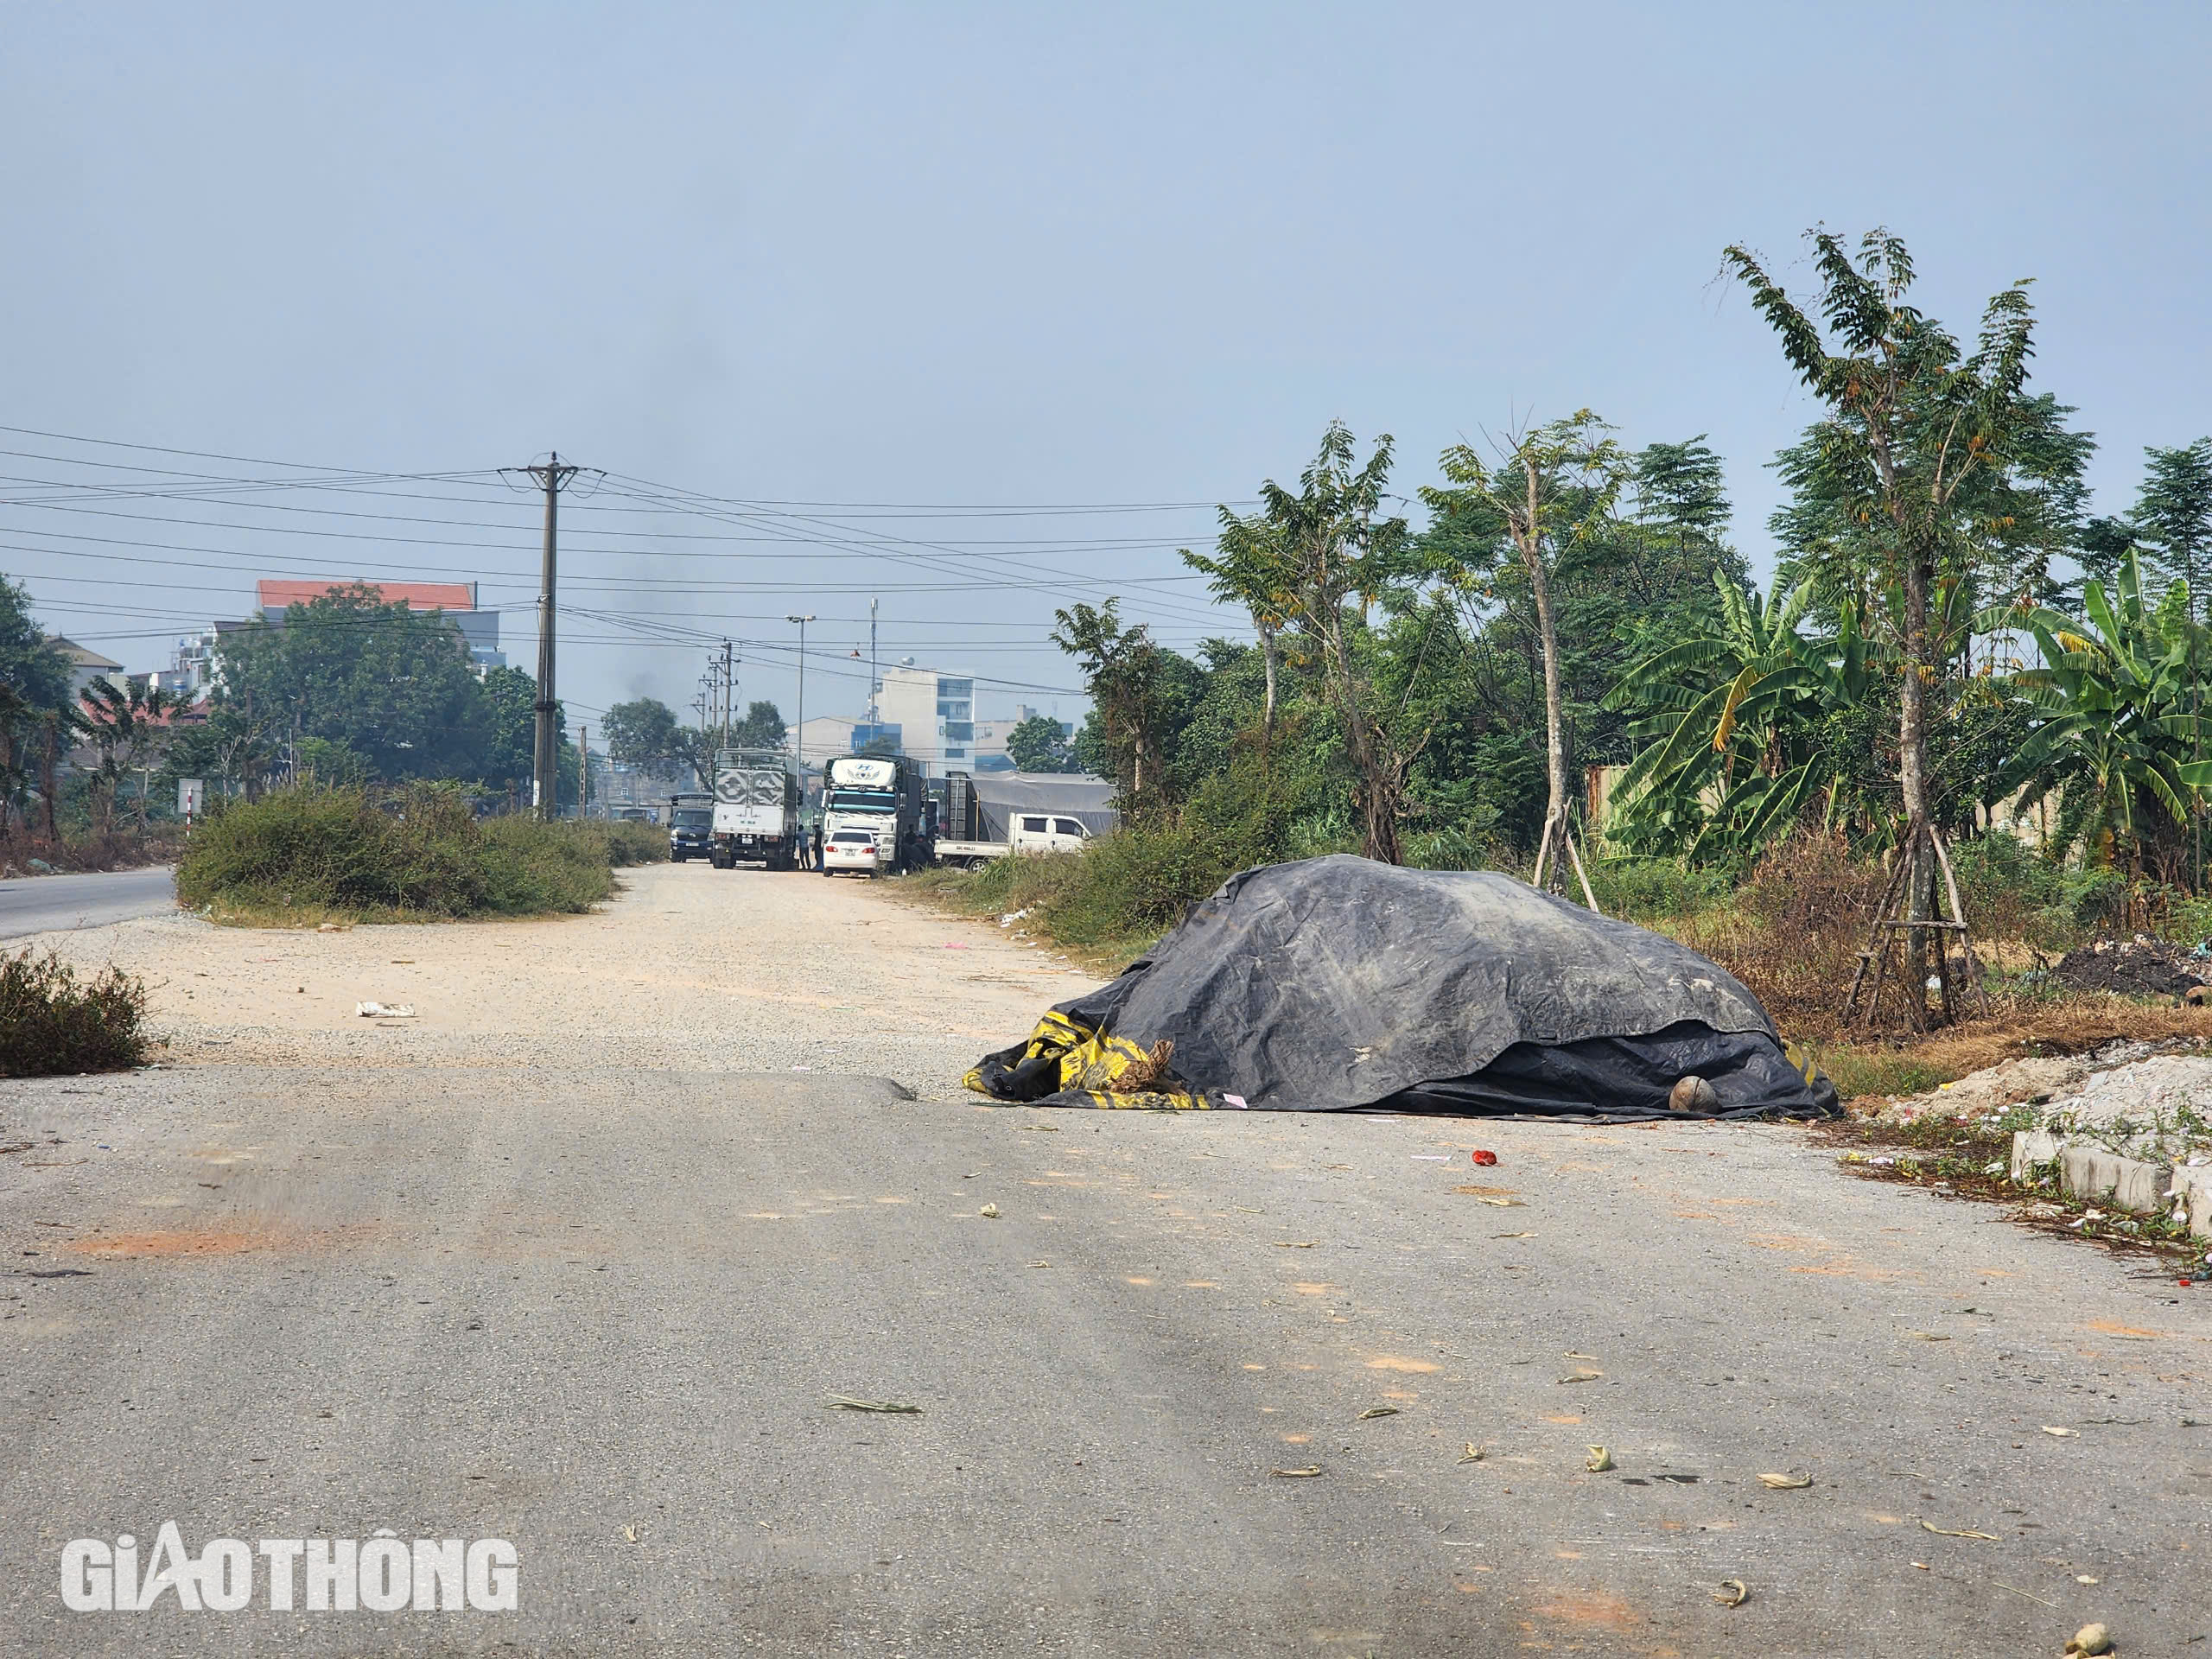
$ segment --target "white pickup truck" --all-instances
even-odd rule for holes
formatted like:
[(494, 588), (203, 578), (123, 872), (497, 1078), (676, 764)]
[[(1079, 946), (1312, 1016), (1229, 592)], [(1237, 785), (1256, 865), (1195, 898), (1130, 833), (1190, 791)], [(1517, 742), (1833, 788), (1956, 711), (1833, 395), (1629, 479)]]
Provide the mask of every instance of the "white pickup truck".
[(1084, 850), (1091, 834), (1078, 820), (1064, 813), (1014, 811), (1008, 812), (1011, 841), (1002, 842), (938, 840), (934, 845), (938, 863), (976, 870), (995, 858), (1015, 853), (1030, 854)]

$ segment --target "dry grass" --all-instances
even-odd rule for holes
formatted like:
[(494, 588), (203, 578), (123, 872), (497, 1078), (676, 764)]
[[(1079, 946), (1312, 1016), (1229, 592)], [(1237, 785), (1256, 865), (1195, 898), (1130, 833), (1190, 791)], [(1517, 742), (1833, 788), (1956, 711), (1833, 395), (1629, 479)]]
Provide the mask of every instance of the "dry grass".
[(2155, 1005), (2096, 993), (2022, 1009), (2001, 1007), (1992, 1014), (1910, 1041), (1869, 1038), (1796, 1044), (1826, 1071), (1847, 1101), (1922, 1093), (2005, 1060), (2086, 1053), (2117, 1039), (2158, 1042), (2212, 1039), (2212, 1008)]

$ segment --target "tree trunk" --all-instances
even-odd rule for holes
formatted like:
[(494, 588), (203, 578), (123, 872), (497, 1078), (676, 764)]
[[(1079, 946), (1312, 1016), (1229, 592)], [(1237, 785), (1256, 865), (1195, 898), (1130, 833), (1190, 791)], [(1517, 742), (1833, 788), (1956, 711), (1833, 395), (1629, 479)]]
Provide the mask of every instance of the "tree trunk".
[[(1905, 614), (1903, 676), (1900, 690), (1899, 780), (1906, 820), (1904, 854), (1907, 862), (1908, 923), (1929, 921), (1933, 859), (1929, 839), (1931, 821), (1927, 791), (1927, 733), (1925, 701), (1929, 564), (1916, 547), (1904, 560)], [(1906, 930), (1904, 989), (1909, 1007), (1918, 1015), (1914, 1023), (1925, 1025), (1928, 934), (1916, 926)]]
[(1279, 649), (1275, 627), (1270, 622), (1255, 619), (1255, 626), (1259, 637), (1262, 656), (1264, 677), (1263, 733), (1271, 739), (1276, 709), (1279, 660)]
[(41, 792), (43, 800), (46, 834), (48, 842), (59, 845), (56, 811), (56, 778), (59, 760), (60, 723), (58, 716), (49, 715), (47, 721), (46, 742), (41, 762)]
[(1546, 713), (1548, 798), (1547, 823), (1558, 823), (1564, 829), (1569, 798), (1567, 753), (1562, 716), (1563, 695), (1561, 687), (1558, 648), (1545, 569), (1539, 549), (1524, 544), (1522, 550), (1524, 563), (1530, 579), (1541, 646)]
[(1398, 833), (1398, 791), (1395, 770), (1380, 753), (1379, 734), (1371, 727), (1363, 708), (1340, 628), (1327, 638), (1325, 644), (1330, 674), (1341, 711), (1347, 759), (1355, 776), (1355, 803), (1361, 815), (1363, 856), (1395, 866), (1403, 861)]

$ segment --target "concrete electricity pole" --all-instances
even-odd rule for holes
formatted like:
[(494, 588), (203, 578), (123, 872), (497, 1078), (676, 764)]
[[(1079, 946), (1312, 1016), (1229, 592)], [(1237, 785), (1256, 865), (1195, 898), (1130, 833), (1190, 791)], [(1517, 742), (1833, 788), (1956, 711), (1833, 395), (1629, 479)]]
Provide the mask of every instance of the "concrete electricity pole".
[(721, 744), (724, 750), (729, 747), (731, 719), (735, 694), (734, 670), (732, 642), (726, 637), (722, 649), (721, 672), (725, 687)]
[(804, 796), (806, 771), (804, 753), (804, 681), (805, 625), (817, 619), (813, 613), (787, 615), (786, 620), (799, 626), (799, 642), (797, 717), (794, 727), (794, 745), (803, 804)]
[(555, 613), (557, 531), (557, 501), (560, 492), (580, 469), (576, 466), (561, 463), (556, 451), (547, 462), (523, 469), (541, 486), (545, 493), (541, 593), (537, 607), (539, 639), (532, 794), (533, 807), (538, 818), (550, 821), (557, 816), (557, 756), (555, 684), (556, 657)]

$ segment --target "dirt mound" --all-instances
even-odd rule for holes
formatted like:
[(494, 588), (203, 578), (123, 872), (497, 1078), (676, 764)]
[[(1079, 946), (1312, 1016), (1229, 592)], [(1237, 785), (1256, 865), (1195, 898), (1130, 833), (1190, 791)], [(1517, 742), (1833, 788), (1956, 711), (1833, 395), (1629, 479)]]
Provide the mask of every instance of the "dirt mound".
[(2123, 995), (2179, 996), (2212, 978), (2212, 958), (2197, 958), (2171, 944), (2139, 937), (2128, 941), (2101, 941), (2070, 951), (2056, 965), (2055, 976), (2069, 988), (2085, 991), (2107, 991)]

